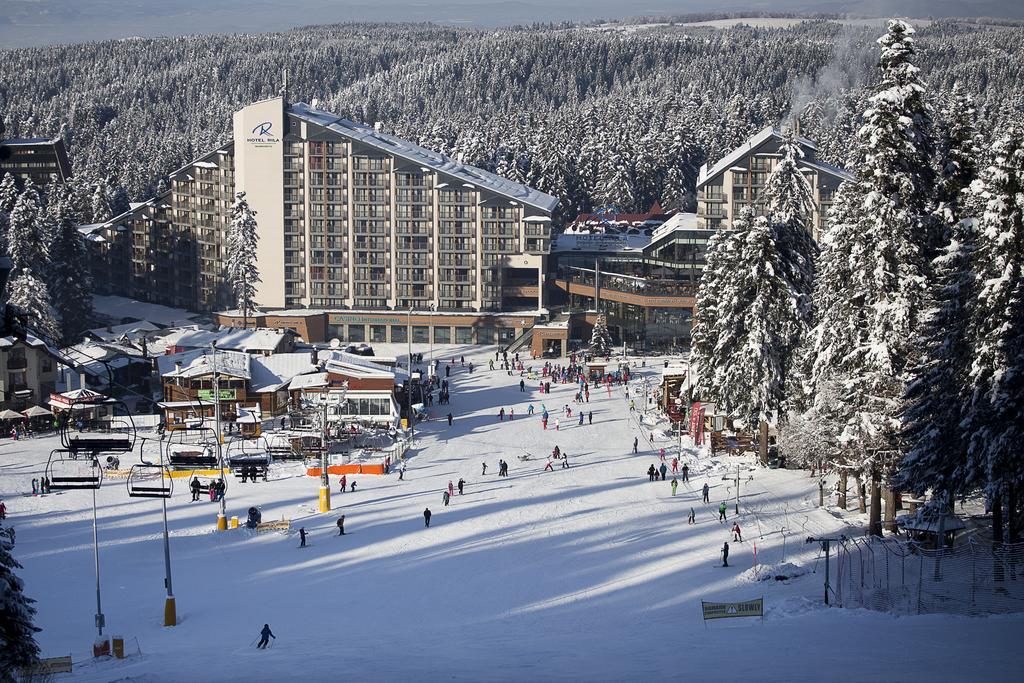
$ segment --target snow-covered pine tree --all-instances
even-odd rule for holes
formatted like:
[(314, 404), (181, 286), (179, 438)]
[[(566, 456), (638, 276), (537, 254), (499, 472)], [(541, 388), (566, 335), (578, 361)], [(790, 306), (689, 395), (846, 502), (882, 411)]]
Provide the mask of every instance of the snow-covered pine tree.
[(232, 207), (232, 217), (226, 241), (225, 256), (228, 283), (235, 299), (234, 303), (242, 311), (244, 325), (247, 326), (249, 313), (255, 306), (256, 285), (261, 281), (257, 264), (257, 245), (259, 237), (257, 229), (256, 212), (251, 209), (243, 192), (238, 192)]
[(22, 268), (17, 271), (8, 284), (7, 290), (8, 296), (8, 303), (21, 309), (28, 315), (28, 328), (49, 344), (60, 339), (60, 328), (57, 322), (54, 311), (50, 303), (50, 297), (47, 285), (44, 280), (35, 276), (32, 268)]
[(19, 194), (14, 176), (10, 173), (6, 173), (0, 182), (0, 212), (9, 213), (12, 211), (17, 201)]
[(976, 177), (979, 146), (973, 101), (956, 85), (946, 104), (940, 112), (936, 129), (937, 177), (935, 193), (935, 217), (948, 243), (931, 265), (934, 281), (928, 292), (929, 309), (922, 322), (919, 337), (920, 360), (911, 368), (903, 415), (902, 435), (908, 448), (901, 461), (896, 481), (900, 488), (922, 494), (931, 488), (939, 501), (949, 501), (984, 483), (968, 465), (969, 434), (961, 426), (969, 402), (968, 379), (974, 355), (970, 327), (977, 290), (974, 262), (979, 233), (966, 205), (973, 203), (966, 191)]
[[(973, 324), (974, 358), (970, 373), (970, 399), (964, 424), (969, 436), (970, 466), (987, 489), (994, 511), (1001, 506), (1002, 496), (1010, 493), (1024, 481), (1024, 462), (1018, 453), (1024, 437), (1020, 416), (1024, 413), (1024, 133), (1016, 126), (1009, 134), (996, 142), (993, 149), (995, 162), (983, 173), (979, 189), (986, 208), (979, 225), (979, 242), (974, 261), (979, 287)], [(993, 513), (993, 536), (996, 543), (1002, 542), (1002, 529)]]
[(715, 232), (709, 241), (696, 298), (696, 309), (691, 341), (691, 366), (698, 378), (697, 395), (706, 400), (721, 400), (725, 381), (724, 374), (737, 345), (734, 333), (742, 315), (737, 306), (737, 295), (733, 288), (733, 282), (740, 265), (740, 236), (748, 230), (753, 221), (753, 213), (751, 207), (744, 207), (733, 221), (733, 231), (720, 230)]
[(599, 313), (595, 322), (589, 347), (591, 352), (595, 356), (606, 356), (610, 354), (612, 344), (612, 340), (607, 325), (606, 317), (603, 313)]
[(977, 232), (972, 219), (965, 219), (951, 228), (949, 244), (933, 264), (935, 282), (929, 296), (930, 308), (921, 325), (919, 336), (920, 362), (909, 370), (910, 379), (905, 398), (902, 434), (908, 449), (902, 459), (896, 479), (898, 488), (922, 494), (931, 488), (940, 501), (948, 501), (978, 485), (976, 474), (968, 466), (967, 450), (969, 435), (961, 426), (970, 397), (966, 389), (974, 355), (969, 332), (971, 314), (977, 291), (973, 264), (977, 247)]
[[(844, 380), (834, 413), (843, 422), (840, 440), (848, 457), (856, 458), (860, 467), (871, 476), (870, 533), (881, 535), (881, 480), (898, 463), (893, 454), (899, 446), (899, 414), (908, 365), (912, 360), (927, 281), (925, 253), (933, 246), (928, 207), (933, 192), (931, 116), (924, 99), (924, 86), (913, 63), (913, 29), (904, 21), (892, 20), (886, 35), (880, 38), (882, 79), (877, 92), (871, 97), (858, 134), (859, 182), (863, 188), (848, 193), (840, 208), (849, 215), (836, 213), (830, 233), (843, 239), (829, 259), (848, 254), (845, 264), (832, 263), (838, 272), (828, 273), (823, 260), (819, 278), (824, 280), (814, 305), (822, 319), (814, 341), (819, 346), (813, 368), (817, 381)], [(845, 296), (850, 309), (840, 321), (825, 307), (839, 302)], [(887, 505), (887, 519), (894, 520), (894, 505)], [(836, 323), (837, 329), (824, 327), (828, 319)], [(862, 205), (851, 200), (863, 196)], [(846, 282), (830, 279), (840, 275)]]
[(47, 223), (43, 218), (39, 193), (33, 183), (29, 180), (16, 202), (10, 214), (10, 223), (8, 231), (8, 250), (13, 266), (12, 273), (29, 268), (40, 274), (46, 271), (48, 260), (48, 235), (44, 234)]
[(783, 341), (784, 373), (786, 380), (787, 410), (778, 416), (781, 423), (785, 421), (791, 397), (802, 398), (801, 376), (798, 370), (801, 364), (797, 357), (803, 347), (803, 341), (813, 324), (812, 304), (814, 281), (814, 265), (819, 249), (812, 236), (814, 202), (813, 189), (797, 163), (804, 154), (792, 132), (786, 132), (780, 146), (782, 157), (767, 179), (763, 193), (765, 208), (777, 237), (777, 245), (785, 270), (785, 275), (796, 296), (796, 330), (793, 337)]
[(36, 611), (33, 605), (35, 601), (24, 594), (24, 583), (15, 573), (21, 566), (12, 556), (7, 538), (6, 530), (0, 534), (0, 681), (18, 681), (18, 671), (23, 668), (30, 667), (39, 661), (40, 650), (34, 636), (40, 629), (35, 626), (33, 621)]
[(718, 398), (729, 413), (742, 419), (751, 428), (780, 414), (785, 405), (785, 377), (789, 341), (798, 335), (799, 320), (795, 293), (787, 279), (775, 232), (766, 217), (760, 216), (752, 221), (749, 228), (738, 234), (738, 262), (722, 304), (733, 308), (733, 314), (722, 319), (735, 322), (735, 328), (723, 330), (723, 336), (732, 339), (730, 353), (722, 358), (725, 365), (719, 371), (722, 381)]
[(91, 321), (93, 312), (92, 283), (88, 251), (76, 228), (80, 221), (73, 205), (74, 197), (70, 189), (63, 189), (58, 185), (53, 184), (48, 209), (54, 228), (54, 235), (50, 250), (49, 292), (55, 308), (61, 331), (60, 339), (66, 346), (78, 342), (80, 333), (87, 328)]

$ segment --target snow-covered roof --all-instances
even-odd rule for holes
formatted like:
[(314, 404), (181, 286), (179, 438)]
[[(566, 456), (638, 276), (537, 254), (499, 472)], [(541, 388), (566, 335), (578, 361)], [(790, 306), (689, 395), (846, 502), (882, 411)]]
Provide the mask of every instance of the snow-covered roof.
[(328, 385), (329, 381), (327, 372), (314, 372), (314, 373), (298, 375), (292, 378), (288, 386), (289, 391), (300, 390), (310, 388), (324, 387)]
[(89, 241), (100, 242), (106, 242), (105, 238), (98, 234), (99, 229), (105, 226), (105, 223), (93, 223), (91, 224), (85, 224), (77, 226), (77, 229), (82, 238)]
[(395, 379), (400, 371), (404, 377), (405, 373), (396, 369), (389, 368), (374, 362), (371, 358), (352, 354), (336, 350), (320, 351), (318, 357), (324, 360), (324, 368), (327, 372), (350, 377), (362, 378)]
[(162, 328), (148, 321), (139, 321), (87, 330), (86, 334), (105, 341), (117, 341), (121, 339), (126, 335), (130, 338), (136, 338), (143, 335), (147, 332), (159, 331)]
[[(708, 169), (708, 164), (704, 164), (700, 170), (697, 183), (698, 187), (717, 175), (733, 166), (741, 159), (772, 138), (783, 139), (783, 132), (773, 126), (767, 126), (724, 157)], [(813, 141), (802, 136), (795, 139), (801, 145), (816, 151), (818, 146)]]
[(843, 180), (848, 181), (855, 180), (855, 176), (848, 171), (839, 167), (817, 160), (812, 160), (802, 159), (798, 161), (798, 166), (806, 166), (817, 171), (833, 175)]
[(318, 366), (311, 364), (311, 354), (307, 352), (277, 354), (270, 356), (253, 356), (250, 363), (251, 379), (249, 389), (254, 392), (260, 393), (277, 391), (287, 385), (297, 376), (318, 372)]
[(163, 340), (169, 346), (188, 348), (206, 347), (215, 342), (219, 349), (244, 351), (276, 351), (289, 333), (282, 330), (262, 328), (255, 329), (227, 328), (219, 330), (182, 330), (167, 336)]
[(145, 320), (160, 325), (172, 325), (183, 321), (187, 321), (197, 318), (199, 314), (182, 309), (176, 308), (134, 300), (126, 297), (95, 295), (93, 299), (94, 310), (102, 315), (117, 321), (126, 320)]
[[(180, 377), (184, 378), (199, 377), (212, 374), (215, 360), (218, 374), (247, 380), (251, 378), (250, 359), (254, 358), (245, 352), (217, 350), (215, 359), (209, 349), (195, 349), (180, 353), (161, 356), (157, 357), (158, 370), (162, 377)], [(176, 369), (176, 363), (181, 363), (181, 370)]]
[(553, 211), (559, 202), (556, 198), (524, 185), (472, 166), (462, 164), (447, 157), (404, 140), (376, 131), (373, 127), (351, 121), (312, 107), (304, 103), (290, 105), (289, 112), (298, 118), (315, 124), (391, 155), (398, 156), (418, 165), (450, 176), (469, 185), (494, 192), (548, 212)]

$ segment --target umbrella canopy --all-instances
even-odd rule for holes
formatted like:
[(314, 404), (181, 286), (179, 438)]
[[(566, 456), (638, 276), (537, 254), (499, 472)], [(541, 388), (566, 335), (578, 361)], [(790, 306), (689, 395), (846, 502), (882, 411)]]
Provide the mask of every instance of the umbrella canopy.
[(0, 413), (0, 420), (24, 419), (24, 415), (10, 409), (6, 409)]
[(23, 413), (25, 416), (30, 417), (52, 416), (54, 414), (50, 411), (40, 406), (32, 406)]

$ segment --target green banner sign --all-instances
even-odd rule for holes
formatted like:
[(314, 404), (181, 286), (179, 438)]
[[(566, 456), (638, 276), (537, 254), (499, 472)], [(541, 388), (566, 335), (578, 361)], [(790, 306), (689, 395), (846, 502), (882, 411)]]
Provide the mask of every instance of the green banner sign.
[(708, 602), (702, 601), (703, 616), (704, 620), (741, 617), (763, 617), (763, 598), (742, 602)]
[[(219, 392), (221, 401), (232, 401), (236, 400), (236, 389), (220, 389)], [(199, 390), (197, 395), (200, 400), (212, 401), (215, 400), (215, 395), (213, 390)]]

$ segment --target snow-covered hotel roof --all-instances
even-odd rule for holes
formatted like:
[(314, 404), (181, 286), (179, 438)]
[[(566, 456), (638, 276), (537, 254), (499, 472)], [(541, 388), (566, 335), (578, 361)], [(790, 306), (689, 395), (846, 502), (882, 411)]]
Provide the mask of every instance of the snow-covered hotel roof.
[(426, 149), (408, 141), (380, 132), (369, 126), (346, 119), (312, 107), (304, 103), (294, 103), (289, 108), (289, 113), (302, 120), (312, 123), (389, 154), (403, 158), (424, 168), (448, 175), (474, 187), (494, 192), (527, 205), (549, 212), (553, 211), (558, 203), (557, 198), (476, 167), (460, 163), (446, 156)]

